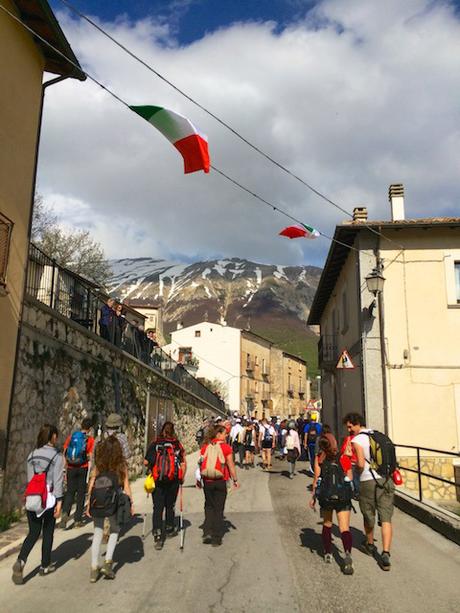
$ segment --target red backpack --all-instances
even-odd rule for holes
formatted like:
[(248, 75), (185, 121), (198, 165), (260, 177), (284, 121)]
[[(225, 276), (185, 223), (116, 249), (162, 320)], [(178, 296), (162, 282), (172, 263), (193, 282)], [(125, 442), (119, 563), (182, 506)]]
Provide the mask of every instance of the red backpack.
[(175, 442), (164, 441), (156, 443), (155, 452), (155, 463), (152, 470), (152, 474), (155, 482), (182, 480), (182, 472), (179, 463), (179, 451), (174, 443)]
[(46, 468), (43, 472), (39, 473), (36, 472), (34, 466), (34, 474), (28, 483), (24, 493), (25, 503), (25, 507), (27, 511), (31, 511), (37, 513), (41, 513), (46, 507), (48, 491), (47, 480), (47, 474), (50, 467), (58, 453), (57, 452), (49, 462)]

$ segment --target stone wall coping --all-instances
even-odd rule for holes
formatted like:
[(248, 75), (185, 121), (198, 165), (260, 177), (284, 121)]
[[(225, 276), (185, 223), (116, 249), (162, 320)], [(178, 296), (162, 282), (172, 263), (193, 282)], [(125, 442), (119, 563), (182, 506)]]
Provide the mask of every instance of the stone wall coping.
[[(98, 335), (59, 313), (28, 294), (25, 294), (25, 301), (30, 303), (31, 306), (38, 308), (92, 340), (99, 343), (107, 349), (126, 358), (128, 358), (142, 367), (147, 369), (155, 376), (162, 379), (169, 384), (197, 400), (215, 413), (226, 416), (225, 411), (220, 411), (206, 401), (167, 377), (162, 373), (152, 368), (131, 354), (117, 347), (113, 344)], [(25, 321), (21, 324), (33, 330), (38, 330), (44, 335), (58, 343), (64, 345), (81, 354), (86, 355), (86, 352), (72, 346), (65, 342), (50, 335), (47, 331), (32, 325)], [(90, 356), (97, 360), (97, 356)]]

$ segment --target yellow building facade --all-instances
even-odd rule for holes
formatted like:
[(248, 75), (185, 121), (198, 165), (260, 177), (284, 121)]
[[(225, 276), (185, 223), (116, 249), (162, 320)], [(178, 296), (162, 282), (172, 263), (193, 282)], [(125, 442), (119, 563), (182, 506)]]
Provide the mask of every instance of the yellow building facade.
[[(17, 343), (22, 310), (22, 302), (27, 264), (38, 146), (44, 89), (42, 83), (44, 72), (50, 72), (65, 77), (85, 78), (82, 73), (42, 43), (35, 41), (30, 33), (7, 13), (0, 11), (0, 77), (2, 85), (0, 90), (0, 320), (3, 326), (0, 338), (0, 459), (3, 469), (5, 461), (9, 410), (14, 376)], [(2, 5), (9, 11), (79, 65), (47, 2), (43, 1), (2, 0)]]
[(241, 407), (246, 408), (246, 414), (261, 416), (264, 414), (269, 415), (273, 414), (270, 391), (272, 379), (272, 374), (270, 364), (270, 351), (272, 344), (270, 341), (247, 330), (241, 330), (240, 370), (241, 374), (240, 388), (241, 400)]

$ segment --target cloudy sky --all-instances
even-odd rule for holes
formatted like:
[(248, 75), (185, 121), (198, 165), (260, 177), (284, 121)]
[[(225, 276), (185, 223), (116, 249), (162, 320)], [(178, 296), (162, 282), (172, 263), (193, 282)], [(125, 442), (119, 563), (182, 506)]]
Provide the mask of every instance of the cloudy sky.
[[(460, 13), (455, 3), (441, 0), (324, 0), (318, 2), (299, 0), (72, 0), (75, 6), (92, 17), (113, 36), (231, 126), (347, 210), (365, 204), (372, 219), (389, 218), (387, 191), (390, 183), (405, 183), (407, 216), (459, 215), (460, 121)], [(289, 241), (276, 235), (289, 222), (213, 173), (184, 175), (181, 155), (151, 126), (90, 82), (68, 81), (47, 89), (39, 168), (38, 189), (68, 226), (90, 229), (111, 258), (148, 256), (186, 261), (217, 256), (236, 256), (276, 264), (322, 264), (330, 244), (324, 237), (313, 241)], [(150, 104), (168, 107), (189, 117), (209, 138), (212, 162), (237, 180), (300, 219), (329, 234), (346, 217), (258, 155), (211, 118), (114, 45), (99, 32), (67, 11), (59, 0), (50, 2), (83, 68), (131, 104)]]

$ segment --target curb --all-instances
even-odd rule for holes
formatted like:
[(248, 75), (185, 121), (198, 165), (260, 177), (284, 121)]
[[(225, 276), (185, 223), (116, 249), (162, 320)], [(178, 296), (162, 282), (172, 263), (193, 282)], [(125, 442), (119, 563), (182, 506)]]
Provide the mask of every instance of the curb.
[(398, 492), (395, 496), (395, 505), (402, 511), (408, 514), (428, 526), (448, 539), (460, 546), (460, 519), (457, 521), (453, 516), (451, 519), (450, 515), (444, 514), (433, 507), (429, 506)]
[(16, 540), (1, 549), (0, 550), (0, 561), (14, 554), (15, 553), (19, 552), (20, 549), (22, 545), (24, 538), (24, 537), (21, 538)]

